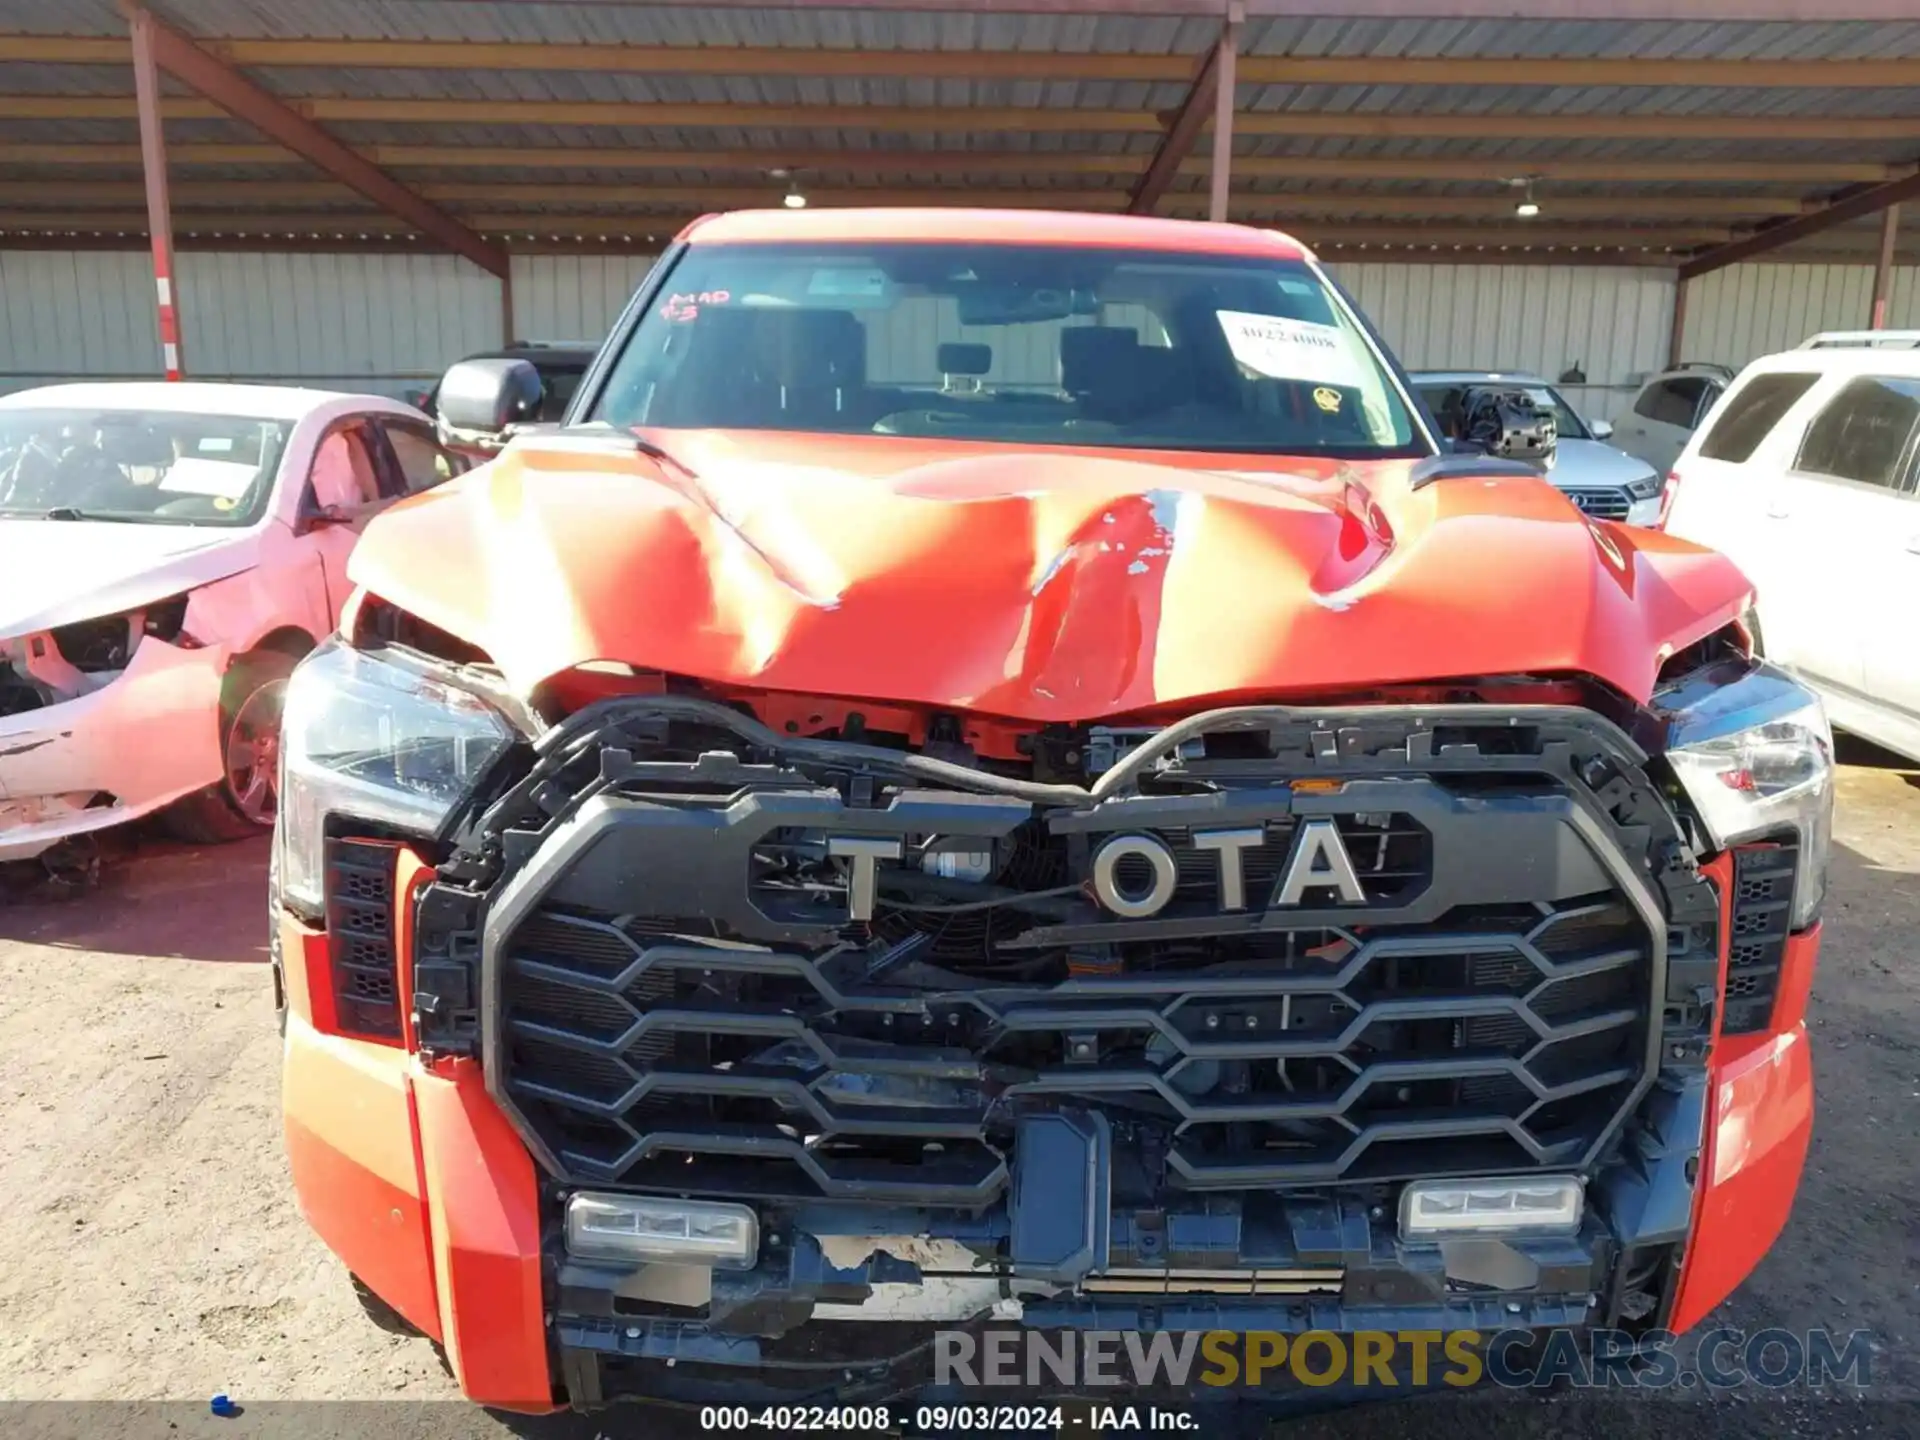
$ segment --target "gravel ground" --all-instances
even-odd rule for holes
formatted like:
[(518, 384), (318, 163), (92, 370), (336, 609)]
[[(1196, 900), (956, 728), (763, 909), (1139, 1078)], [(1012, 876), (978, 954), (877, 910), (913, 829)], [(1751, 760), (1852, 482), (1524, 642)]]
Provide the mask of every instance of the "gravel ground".
[[(331, 1435), (600, 1437), (675, 1434), (688, 1428), (649, 1411), (511, 1425), (455, 1400), (452, 1384), (428, 1343), (383, 1335), (362, 1321), (341, 1270), (295, 1214), (279, 1140), (277, 1054), (262, 931), (263, 844), (195, 851), (148, 844), (106, 867), (101, 887), (66, 901), (0, 891), (0, 1342), (0, 1401), (56, 1403), (0, 1405), (0, 1428), (19, 1435)], [(1920, 924), (1920, 779), (1887, 757), (1854, 751), (1844, 772), (1827, 942), (1812, 1009), (1820, 1109), (1809, 1168), (1787, 1234), (1715, 1321), (1747, 1327), (1870, 1329), (1876, 1336), (1874, 1400), (1796, 1390), (1756, 1398), (1548, 1404), (1506, 1398), (1375, 1405), (1303, 1427), (1303, 1433), (1444, 1440), (1542, 1434), (1651, 1437), (1920, 1434), (1920, 1368), (1906, 1357), (1920, 1317), (1920, 1235), (1911, 1202), (1920, 1173), (1920, 978), (1910, 941)], [(237, 1420), (209, 1419), (206, 1399), (224, 1391), (246, 1407)]]

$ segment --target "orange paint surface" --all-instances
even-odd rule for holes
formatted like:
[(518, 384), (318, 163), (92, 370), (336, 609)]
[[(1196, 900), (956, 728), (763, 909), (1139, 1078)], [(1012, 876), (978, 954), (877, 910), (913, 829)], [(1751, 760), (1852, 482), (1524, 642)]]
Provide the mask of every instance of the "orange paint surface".
[(429, 1242), (425, 1182), (415, 1154), (413, 1108), (407, 1073), (410, 1057), (396, 1048), (318, 1032), (298, 1010), (288, 1016), (283, 1075), (285, 1141), (294, 1188), (302, 1215), (348, 1269), (409, 1320), (433, 1338), (441, 1338), (441, 1319)]
[[(1681, 1333), (1697, 1325), (1747, 1277), (1779, 1236), (1789, 1218), (1811, 1136), (1814, 1106), (1811, 1054), (1803, 1017), (1820, 944), (1820, 925), (1787, 940), (1771, 1030), (1755, 1035), (1720, 1036), (1716, 1025), (1710, 1069), (1707, 1131), (1698, 1174), (1694, 1219), (1670, 1326)], [(1732, 859), (1725, 854), (1705, 869), (1722, 894), (1722, 934), (1730, 934)], [(1720, 986), (1725, 992), (1726, 947), (1722, 947)]]
[(1660, 534), (1589, 522), (1543, 480), (1446, 480), (1412, 492), (1405, 461), (1366, 464), (772, 432), (651, 431), (698, 479), (607, 442), (525, 440), (490, 465), (395, 508), (368, 530), (351, 563), (356, 583), (487, 652), (522, 694), (588, 660), (612, 660), (725, 685), (928, 706), (1033, 722), (1073, 722), (1260, 697), (1301, 697), (1433, 680), (1528, 673), (1586, 673), (1644, 700), (1666, 655), (1738, 617), (1750, 586), (1725, 557)]
[(676, 238), (704, 246), (733, 243), (812, 243), (835, 242), (972, 244), (1051, 244), (1090, 248), (1120, 248), (1296, 260), (1311, 254), (1303, 244), (1282, 232), (1250, 226), (1136, 216), (1064, 211), (897, 207), (877, 208), (850, 207), (800, 210), (777, 209), (747, 210), (704, 216), (689, 223)]
[(515, 1132), (487, 1094), (479, 1068), (471, 1062), (450, 1061), (430, 1072), (414, 1067), (414, 1084), (445, 1349), (465, 1395), (476, 1403), (536, 1413), (554, 1409), (543, 1312), (538, 1201), (533, 1162)]

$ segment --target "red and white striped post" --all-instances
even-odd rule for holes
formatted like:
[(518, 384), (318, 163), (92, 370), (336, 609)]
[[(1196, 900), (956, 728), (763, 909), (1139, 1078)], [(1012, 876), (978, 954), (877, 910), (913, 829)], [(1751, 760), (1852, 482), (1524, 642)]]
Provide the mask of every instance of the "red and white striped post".
[(152, 17), (142, 9), (132, 14), (132, 48), (145, 190), (158, 308), (158, 325), (166, 380), (177, 381), (183, 379), (183, 359), (177, 305), (167, 178), (157, 69), (154, 61)]

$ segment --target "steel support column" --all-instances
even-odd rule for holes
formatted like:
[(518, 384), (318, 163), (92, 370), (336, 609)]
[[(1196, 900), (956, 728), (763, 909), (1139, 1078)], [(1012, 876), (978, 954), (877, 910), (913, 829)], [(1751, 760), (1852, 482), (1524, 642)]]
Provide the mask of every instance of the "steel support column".
[(1882, 215), (1881, 234), (1872, 294), (1869, 329), (1885, 329), (1894, 257), (1898, 237), (1900, 205), (1888, 205)]
[(1227, 19), (1217, 43), (1217, 56), (1214, 68), (1215, 113), (1213, 127), (1210, 184), (1209, 219), (1215, 223), (1227, 220), (1233, 144), (1233, 124), (1236, 105), (1236, 60), (1244, 9), (1241, 0), (1229, 0)]
[(1681, 358), (1684, 341), (1687, 290), (1690, 282), (1683, 276), (1676, 276), (1676, 287), (1670, 331), (1670, 339), (1667, 362), (1668, 368), (1677, 368), (1682, 362)]
[[(1225, 218), (1226, 172), (1221, 164), (1220, 115), (1232, 116), (1234, 63), (1244, 0), (1227, 0), (1225, 21), (1216, 43), (1201, 55), (1187, 94), (1178, 108), (1166, 121), (1159, 145), (1130, 192), (1126, 209), (1131, 214), (1152, 214), (1159, 200), (1169, 190), (1183, 161), (1189, 156), (1212, 107), (1216, 121), (1215, 172), (1210, 199), (1210, 216), (1215, 219)], [(1225, 144), (1231, 146), (1231, 123), (1228, 119)], [(1224, 87), (1220, 67), (1226, 65)]]
[(152, 17), (143, 11), (132, 19), (132, 50), (145, 195), (158, 312), (158, 327), (166, 380), (177, 381), (183, 379), (184, 363), (177, 309), (167, 172), (160, 105), (158, 74), (154, 56)]
[(505, 275), (508, 264), (505, 249), (475, 233), (446, 211), (412, 191), (308, 118), (219, 59), (215, 54), (153, 17), (137, 0), (117, 0), (138, 37), (144, 30), (152, 64), (195, 90), (219, 110), (250, 125), (406, 223), (495, 276)]

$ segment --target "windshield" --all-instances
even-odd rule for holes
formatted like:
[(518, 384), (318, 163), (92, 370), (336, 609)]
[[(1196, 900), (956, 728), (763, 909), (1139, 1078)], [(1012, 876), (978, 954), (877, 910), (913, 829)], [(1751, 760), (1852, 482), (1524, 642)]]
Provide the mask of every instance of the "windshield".
[(0, 407), (0, 516), (34, 515), (127, 522), (243, 526), (256, 521), (264, 511), (291, 424), (281, 420), (162, 411)]
[(798, 244), (690, 247), (632, 333), (587, 418), (626, 427), (765, 429), (1035, 444), (1368, 458), (1427, 455), (1432, 449), (1391, 374), (1338, 295), (1312, 266), (1294, 261), (1065, 247)]
[(1558, 393), (1550, 387), (1535, 383), (1505, 382), (1493, 377), (1465, 382), (1429, 383), (1416, 377), (1415, 384), (1444, 435), (1450, 439), (1459, 439), (1463, 416), (1462, 398), (1468, 389), (1486, 389), (1517, 390), (1529, 396), (1537, 407), (1553, 411), (1558, 438), (1583, 440), (1592, 438), (1584, 423)]

